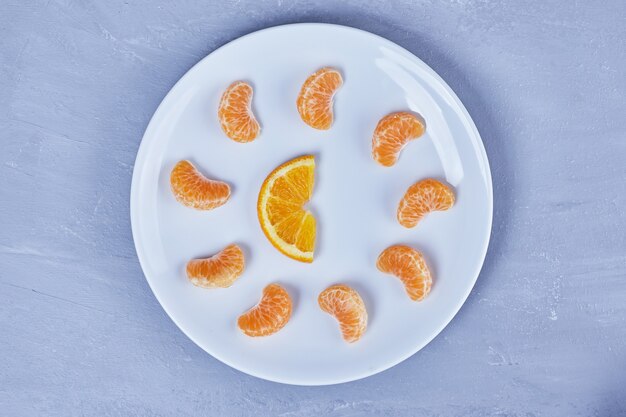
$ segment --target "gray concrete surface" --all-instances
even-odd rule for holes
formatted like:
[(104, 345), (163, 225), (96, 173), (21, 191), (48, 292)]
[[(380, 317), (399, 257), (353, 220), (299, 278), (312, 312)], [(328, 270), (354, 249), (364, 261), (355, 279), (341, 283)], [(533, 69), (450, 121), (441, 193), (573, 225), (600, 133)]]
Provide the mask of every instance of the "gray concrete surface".
[[(0, 0), (0, 415), (7, 416), (360, 416), (626, 416), (626, 170), (626, 2), (452, 0), (444, 1), (234, 1), (230, 2), (176, 1)], [(219, 363), (188, 340), (167, 317), (148, 288), (135, 254), (129, 223), (129, 190), (135, 154), (147, 122), (170, 87), (198, 60), (230, 40), (264, 27), (295, 22), (329, 22), (357, 27), (382, 35), (412, 51), (438, 72), (460, 96), (481, 131), (494, 173), (495, 213), (492, 243), (478, 284), (458, 316), (430, 345), (407, 361), (375, 377), (339, 386), (309, 388), (286, 386), (255, 379)]]

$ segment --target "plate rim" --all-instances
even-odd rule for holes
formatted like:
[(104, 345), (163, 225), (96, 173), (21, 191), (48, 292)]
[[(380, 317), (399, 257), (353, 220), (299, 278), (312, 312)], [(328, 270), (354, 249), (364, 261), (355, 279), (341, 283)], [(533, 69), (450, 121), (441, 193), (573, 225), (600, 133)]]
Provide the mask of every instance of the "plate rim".
[[(377, 34), (358, 28), (337, 24), (308, 22), (310, 23), (294, 23), (271, 26), (251, 32), (236, 38), (213, 50), (187, 70), (183, 76), (171, 87), (156, 109), (149, 121), (139, 144), (133, 168), (130, 191), (130, 210), (131, 232), (136, 253), (145, 279), (151, 291), (167, 315), (182, 333), (201, 349), (222, 363), (240, 372), (257, 378), (282, 384), (304, 386), (323, 386), (340, 384), (360, 380), (390, 369), (403, 362), (417, 353), (436, 338), (450, 323), (459, 312), (474, 288), (485, 262), (493, 230), (493, 183), (489, 161), (483, 140), (472, 118), (463, 103), (452, 89), (438, 73), (411, 51)], [(143, 249), (138, 242), (139, 224), (137, 209), (139, 194), (141, 170), (146, 163), (148, 149), (156, 137), (152, 132), (167, 104), (172, 98), (177, 87), (199, 66), (212, 55), (222, 49), (263, 32), (288, 29), (294, 27), (319, 27), (356, 32), (361, 35), (372, 37), (385, 44), (399, 49), (423, 65), (427, 72), (436, 79), (453, 100), (468, 123), (480, 156), (486, 169), (488, 208), (488, 233), (483, 245), (478, 265), (472, 276), (471, 284), (455, 306), (451, 310), (451, 314), (442, 321), (442, 325), (420, 344), (406, 354), (380, 366), (349, 377), (312, 381), (304, 379), (294, 379), (276, 378), (270, 375), (245, 369), (221, 357), (198, 343), (195, 338), (188, 334), (168, 310), (155, 290), (145, 268), (148, 261)]]

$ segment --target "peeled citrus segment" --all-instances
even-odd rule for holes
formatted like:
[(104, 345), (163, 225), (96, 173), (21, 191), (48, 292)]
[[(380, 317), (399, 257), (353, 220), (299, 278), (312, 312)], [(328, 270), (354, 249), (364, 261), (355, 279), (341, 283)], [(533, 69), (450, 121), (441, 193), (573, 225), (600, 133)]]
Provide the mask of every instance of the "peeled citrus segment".
[(232, 285), (243, 272), (245, 267), (245, 261), (243, 252), (239, 246), (235, 244), (231, 244), (220, 252), (213, 256), (205, 259), (195, 259), (188, 262), (186, 269), (188, 278), (194, 285), (206, 288), (226, 288)]
[(382, 272), (394, 275), (403, 282), (406, 291), (410, 298), (415, 301), (420, 301), (424, 299), (430, 291), (432, 284), (432, 275), (421, 253), (413, 248), (402, 245), (394, 245), (384, 250), (379, 256), (376, 264), (378, 269)]
[(303, 121), (310, 126), (317, 129), (324, 130), (329, 130), (334, 120), (333, 109), (333, 98), (338, 89), (342, 86), (343, 82), (341, 74), (334, 68), (326, 67), (317, 71), (307, 78), (302, 87), (297, 99), (297, 108)]
[(314, 185), (314, 176), (315, 162), (314, 157), (309, 155), (293, 159), (278, 167), (267, 176), (260, 190), (257, 206), (257, 211), (261, 228), (272, 245), (285, 255), (293, 259), (304, 262), (313, 262), (316, 234), (316, 222), (314, 216), (303, 206), (310, 200)]
[(450, 187), (434, 179), (425, 179), (414, 184), (409, 188), (400, 202), (397, 211), (397, 217), (400, 224), (407, 228), (412, 228), (427, 214), (433, 211), (443, 211), (447, 210), (453, 206), (455, 202), (455, 198), (454, 193)]
[(318, 300), (319, 305), (322, 310), (336, 318), (339, 324), (343, 339), (348, 343), (352, 343), (360, 339), (366, 330), (367, 326), (368, 317), (364, 302), (358, 293), (353, 289), (345, 285), (338, 284), (327, 288), (319, 295)]
[(399, 112), (387, 115), (380, 120), (374, 131), (372, 142), (372, 155), (375, 161), (384, 166), (391, 166), (396, 163), (402, 150), (408, 142), (418, 138), (424, 133), (425, 127), (419, 118), (413, 114), (406, 112)]
[(251, 106), (253, 95), (253, 89), (249, 84), (241, 81), (237, 81), (230, 85), (223, 94), (219, 103), (218, 116), (222, 129), (229, 138), (235, 141), (243, 143), (249, 142), (255, 139), (260, 133), (260, 126), (252, 111)]
[(238, 327), (247, 335), (252, 337), (267, 336), (276, 333), (285, 326), (291, 317), (292, 309), (292, 301), (287, 291), (281, 286), (277, 284), (270, 284), (264, 288), (262, 297), (258, 304), (249, 310), (238, 318)]
[(175, 165), (171, 172), (170, 179), (170, 183), (172, 191), (177, 201), (186, 206), (201, 210), (211, 210), (224, 204), (229, 199), (231, 191), (229, 185), (223, 182), (209, 179), (204, 176), (196, 169), (192, 163), (186, 160), (182, 160)]

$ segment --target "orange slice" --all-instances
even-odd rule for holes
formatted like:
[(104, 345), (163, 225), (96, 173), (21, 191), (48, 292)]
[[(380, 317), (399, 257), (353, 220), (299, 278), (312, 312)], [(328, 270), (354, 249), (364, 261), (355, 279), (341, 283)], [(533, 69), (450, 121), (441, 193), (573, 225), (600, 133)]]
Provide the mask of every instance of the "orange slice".
[(186, 160), (182, 160), (175, 165), (171, 172), (170, 179), (171, 189), (177, 201), (186, 206), (201, 210), (211, 210), (224, 204), (229, 199), (231, 191), (229, 185), (223, 182), (209, 179), (204, 176), (196, 169), (192, 163)]
[(317, 129), (324, 130), (329, 130), (334, 120), (333, 109), (333, 98), (338, 89), (342, 86), (343, 82), (341, 74), (335, 69), (329, 67), (325, 67), (317, 71), (307, 78), (302, 87), (297, 99), (297, 108), (303, 121), (310, 126)]
[(195, 259), (188, 262), (186, 268), (187, 276), (192, 283), (197, 286), (207, 288), (226, 288), (232, 285), (239, 276), (243, 273), (245, 265), (244, 254), (240, 247), (235, 244), (231, 244), (220, 252), (213, 256), (205, 259)]
[(382, 272), (394, 275), (403, 282), (406, 291), (410, 298), (415, 301), (420, 301), (424, 299), (430, 291), (432, 283), (432, 278), (431, 273), (421, 253), (413, 248), (402, 245), (394, 245), (384, 250), (379, 256), (376, 264), (378, 269)]
[(407, 143), (421, 136), (425, 132), (425, 127), (418, 117), (408, 112), (400, 112), (387, 115), (380, 120), (374, 131), (372, 142), (372, 155), (375, 161), (384, 166), (393, 166), (397, 161), (400, 153)]
[(315, 164), (314, 157), (309, 155), (296, 158), (283, 164), (270, 173), (263, 183), (259, 195), (257, 206), (257, 211), (261, 228), (272, 245), (288, 257), (303, 262), (312, 262), (314, 253), (316, 233), (316, 222), (314, 216), (303, 207), (311, 199), (314, 183), (314, 172)]
[(264, 288), (262, 297), (258, 304), (249, 310), (238, 318), (238, 327), (247, 335), (252, 337), (267, 336), (276, 333), (285, 326), (291, 317), (292, 309), (292, 301), (287, 291), (281, 286), (277, 284), (270, 284)]
[(425, 179), (414, 184), (409, 188), (400, 202), (397, 211), (397, 217), (400, 224), (407, 228), (412, 228), (427, 214), (433, 211), (443, 211), (447, 210), (453, 206), (455, 201), (454, 193), (450, 187), (434, 179)]
[(358, 293), (353, 289), (345, 285), (338, 284), (327, 288), (319, 295), (318, 300), (319, 305), (322, 310), (336, 318), (339, 323), (343, 338), (347, 343), (352, 343), (360, 339), (366, 330), (367, 326), (368, 317), (364, 302)]
[(229, 138), (235, 141), (243, 143), (249, 142), (255, 139), (260, 133), (260, 126), (252, 111), (251, 106), (253, 95), (253, 89), (249, 84), (241, 81), (237, 81), (230, 85), (223, 94), (219, 103), (218, 116), (222, 129)]

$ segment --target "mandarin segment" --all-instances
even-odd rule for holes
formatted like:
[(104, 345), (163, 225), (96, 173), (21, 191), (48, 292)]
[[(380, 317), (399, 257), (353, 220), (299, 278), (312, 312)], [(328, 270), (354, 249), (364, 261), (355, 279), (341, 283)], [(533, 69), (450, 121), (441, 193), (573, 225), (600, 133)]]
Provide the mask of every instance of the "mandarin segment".
[(253, 88), (247, 83), (241, 81), (237, 81), (230, 85), (223, 94), (220, 101), (218, 111), (218, 117), (222, 129), (229, 138), (240, 143), (245, 143), (253, 140), (260, 134), (260, 126), (253, 113), (251, 107), (253, 96)]
[(381, 272), (394, 275), (401, 280), (405, 287), (406, 292), (413, 301), (420, 301), (424, 299), (430, 291), (432, 284), (432, 276), (423, 256), (420, 252), (410, 247), (402, 245), (395, 245), (386, 249), (379, 255), (376, 265)]
[(235, 244), (231, 244), (215, 255), (211, 257), (203, 259), (195, 259), (188, 262), (186, 268), (188, 279), (196, 286), (207, 288), (226, 288), (231, 286), (243, 272), (245, 267), (245, 261), (244, 254), (240, 247)]
[(424, 133), (425, 127), (421, 120), (413, 114), (406, 112), (398, 112), (387, 115), (380, 120), (375, 129), (372, 140), (372, 155), (375, 161), (381, 165), (388, 167), (394, 165), (397, 161), (402, 150), (409, 142), (418, 138)]
[(455, 196), (453, 191), (450, 187), (435, 179), (430, 178), (418, 182), (409, 187), (398, 206), (397, 213), (397, 218), (400, 224), (407, 228), (411, 228), (417, 225), (420, 220), (427, 214), (433, 211), (444, 211), (449, 209), (455, 204)]
[(209, 179), (200, 173), (190, 161), (182, 160), (177, 163), (172, 170), (170, 176), (170, 181), (171, 189), (177, 201), (186, 206), (201, 210), (211, 210), (224, 204), (228, 201), (231, 192), (230, 187), (227, 183), (220, 181)]
[(244, 334), (253, 337), (267, 336), (276, 333), (286, 325), (291, 317), (292, 309), (292, 303), (291, 298), (286, 290), (278, 284), (273, 283), (265, 287), (263, 291), (262, 297), (258, 304), (243, 314), (238, 319), (238, 326)]
[(339, 71), (333, 68), (326, 67), (317, 71), (307, 78), (301, 89), (297, 99), (297, 109), (303, 121), (310, 126), (316, 129), (323, 130), (328, 130), (332, 126), (334, 118), (333, 109), (333, 99), (335, 94), (344, 82)]
[(318, 304), (323, 311), (335, 317), (339, 324), (343, 339), (348, 343), (352, 343), (358, 341), (366, 331), (368, 318), (367, 311), (364, 303), (358, 292), (346, 285), (338, 284), (327, 288), (318, 295)]
[(311, 198), (314, 185), (314, 177), (315, 161), (313, 156), (308, 155), (293, 159), (278, 167), (268, 175), (261, 188), (257, 204), (257, 213), (262, 230), (272, 245), (285, 255), (293, 259), (304, 262), (313, 262), (316, 234), (316, 224), (314, 216), (303, 207)]

